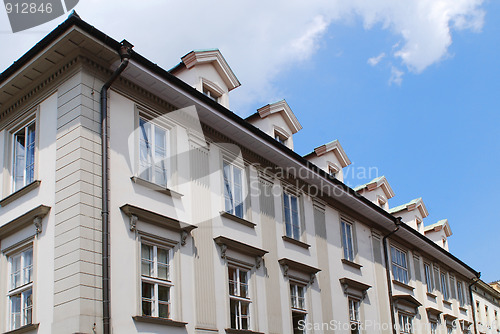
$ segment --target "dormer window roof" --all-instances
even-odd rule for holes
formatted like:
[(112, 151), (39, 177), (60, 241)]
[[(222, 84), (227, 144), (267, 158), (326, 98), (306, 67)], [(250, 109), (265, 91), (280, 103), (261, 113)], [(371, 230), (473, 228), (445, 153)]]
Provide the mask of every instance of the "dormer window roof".
[[(369, 182), (362, 185), (358, 186), (353, 189), (354, 190), (359, 193), (360, 192), (366, 189), (366, 190), (371, 191), (377, 188), (381, 188), (383, 191), (385, 196), (385, 200), (389, 199), (395, 196), (394, 192), (388, 182), (385, 176), (381, 176), (374, 179)], [(385, 201), (384, 203), (381, 204), (385, 204)]]
[(426, 208), (422, 199), (423, 198), (418, 198), (413, 200), (408, 203), (389, 209), (389, 213), (394, 214), (400, 212), (404, 210), (411, 211), (418, 209), (422, 218), (426, 218), (429, 214)]
[(287, 102), (283, 98), (283, 100), (270, 104), (268, 104), (258, 109), (257, 112), (260, 118), (265, 118), (273, 114), (280, 113), (293, 135), (297, 132), (302, 129), (302, 125), (301, 125), (289, 106)]
[[(195, 50), (190, 52), (181, 58), (182, 62), (180, 65), (184, 65), (188, 69), (194, 67), (199, 64), (207, 64), (211, 63), (215, 68), (218, 73), (227, 86), (229, 91), (230, 91), (240, 86), (241, 84), (218, 49), (209, 49), (205, 50)], [(171, 72), (174, 72), (178, 67), (172, 69)]]
[(424, 227), (424, 231), (425, 233), (432, 232), (432, 231), (437, 232), (443, 230), (446, 236), (446, 237), (450, 237), (452, 234), (451, 228), (447, 219), (443, 219), (431, 225), (427, 226)]

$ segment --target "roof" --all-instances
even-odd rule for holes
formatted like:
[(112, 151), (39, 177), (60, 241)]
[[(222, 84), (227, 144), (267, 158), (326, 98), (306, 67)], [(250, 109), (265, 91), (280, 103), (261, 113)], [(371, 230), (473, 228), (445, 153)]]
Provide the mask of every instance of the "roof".
[(417, 198), (405, 204), (400, 205), (396, 207), (389, 209), (389, 213), (394, 214), (400, 212), (404, 210), (413, 211), (414, 209), (418, 209), (422, 217), (424, 218), (428, 216), (428, 212), (423, 202), (422, 198)]
[(263, 118), (267, 117), (271, 114), (280, 113), (292, 132), (294, 134), (301, 130), (303, 126), (299, 122), (295, 115), (292, 111), (285, 99), (266, 105), (258, 109), (257, 111), (260, 117)]
[(321, 156), (329, 152), (333, 152), (343, 168), (351, 164), (351, 162), (340, 143), (337, 139), (322, 145), (315, 148), (314, 151), (304, 156), (307, 160), (311, 155)]
[(395, 195), (387, 180), (384, 176), (380, 176), (362, 185), (352, 188), (356, 191), (359, 192), (364, 189), (371, 191), (377, 188), (381, 187), (387, 199), (389, 199), (395, 196)]
[(435, 232), (442, 230), (443, 228), (446, 235), (446, 237), (448, 237), (452, 235), (451, 227), (450, 226), (447, 219), (443, 219), (435, 223), (424, 227), (424, 232), (437, 231)]
[[(377, 218), (382, 231), (390, 231), (396, 224), (400, 224), (399, 219), (362, 196), (341, 181), (328, 175), (328, 173), (268, 135), (239, 116), (181, 80), (133, 50), (131, 54), (131, 61), (139, 65), (143, 68), (174, 87), (179, 93), (185, 94), (209, 107), (218, 117), (222, 117), (242, 131), (250, 133), (262, 143), (295, 164), (303, 167), (313, 175), (318, 176), (321, 182), (325, 182), (332, 187), (343, 191), (338, 193), (336, 200), (342, 199), (354, 203), (360, 208), (365, 208)], [(62, 36), (73, 30), (77, 30), (86, 34), (93, 40), (114, 51), (116, 60), (120, 59), (118, 53), (121, 47), (120, 43), (86, 22), (73, 13), (62, 23), (28, 51), (8, 68), (0, 74), (0, 87), (5, 86), (14, 75), (27, 67), (52, 45), (56, 44)], [(457, 257), (445, 250), (405, 223), (401, 223), (401, 227), (395, 234), (405, 238), (409, 242), (430, 248), (434, 258), (443, 261), (448, 261), (448, 265), (459, 270), (470, 279), (469, 273), (478, 278), (480, 274)], [(7, 110), (0, 104), (1, 112), (0, 116)]]

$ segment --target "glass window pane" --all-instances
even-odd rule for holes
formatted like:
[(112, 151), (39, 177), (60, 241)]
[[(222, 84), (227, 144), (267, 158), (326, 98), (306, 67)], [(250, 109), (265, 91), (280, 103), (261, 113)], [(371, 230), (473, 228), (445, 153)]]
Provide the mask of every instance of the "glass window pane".
[(21, 297), (20, 295), (10, 296), (11, 306), (11, 329), (15, 329), (21, 327)]
[(143, 300), (142, 303), (142, 315), (145, 316), (152, 316), (153, 305), (152, 301), (147, 301)]
[(152, 299), (154, 295), (154, 285), (149, 283), (143, 282), (142, 283), (142, 298), (148, 299)]
[(158, 286), (158, 300), (164, 302), (169, 302), (170, 298), (170, 287), (159, 285)]
[(169, 308), (169, 304), (167, 303), (159, 303), (159, 314), (158, 316), (162, 318), (168, 318), (170, 317)]
[(33, 303), (32, 296), (32, 289), (23, 292), (23, 325), (30, 324), (31, 324), (32, 320), (32, 307)]

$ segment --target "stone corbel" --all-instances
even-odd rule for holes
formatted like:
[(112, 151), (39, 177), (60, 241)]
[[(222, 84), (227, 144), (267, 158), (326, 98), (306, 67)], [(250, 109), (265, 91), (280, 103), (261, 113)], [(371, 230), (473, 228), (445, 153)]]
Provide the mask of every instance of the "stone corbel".
[(34, 223), (36, 233), (37, 235), (41, 233), (42, 231), (42, 218), (38, 216), (36, 216), (33, 220), (33, 225)]
[(221, 244), (220, 249), (221, 247), (221, 258), (226, 259), (227, 246), (225, 244)]
[(283, 264), (284, 276), (287, 277), (288, 277), (289, 266), (285, 264), (284, 266)]
[(181, 233), (181, 245), (184, 246), (186, 245), (187, 241), (187, 237), (189, 236), (189, 232), (185, 231), (187, 230), (182, 230)]
[(129, 221), (130, 227), (130, 231), (136, 231), (138, 218), (136, 215), (131, 215), (130, 218), (130, 223)]
[(315, 279), (316, 275), (317, 274), (312, 273), (310, 274), (310, 278), (309, 282), (311, 285), (314, 284)]
[(258, 256), (256, 256), (255, 259), (256, 265), (256, 269), (259, 269), (261, 265), (262, 261), (262, 257)]

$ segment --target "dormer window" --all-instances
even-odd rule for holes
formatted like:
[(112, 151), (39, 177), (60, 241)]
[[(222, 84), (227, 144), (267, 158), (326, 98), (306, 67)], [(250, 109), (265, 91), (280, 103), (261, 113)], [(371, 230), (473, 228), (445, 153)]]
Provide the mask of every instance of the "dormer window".
[(274, 135), (275, 140), (284, 145), (286, 145), (287, 138), (286, 138), (282, 135), (275, 131), (275, 137)]
[(211, 99), (215, 101), (215, 102), (219, 102), (220, 95), (210, 89), (205, 85), (203, 85), (203, 94), (207, 96)]
[(331, 167), (329, 167), (329, 173), (330, 177), (335, 178), (336, 178), (337, 172), (336, 170)]

